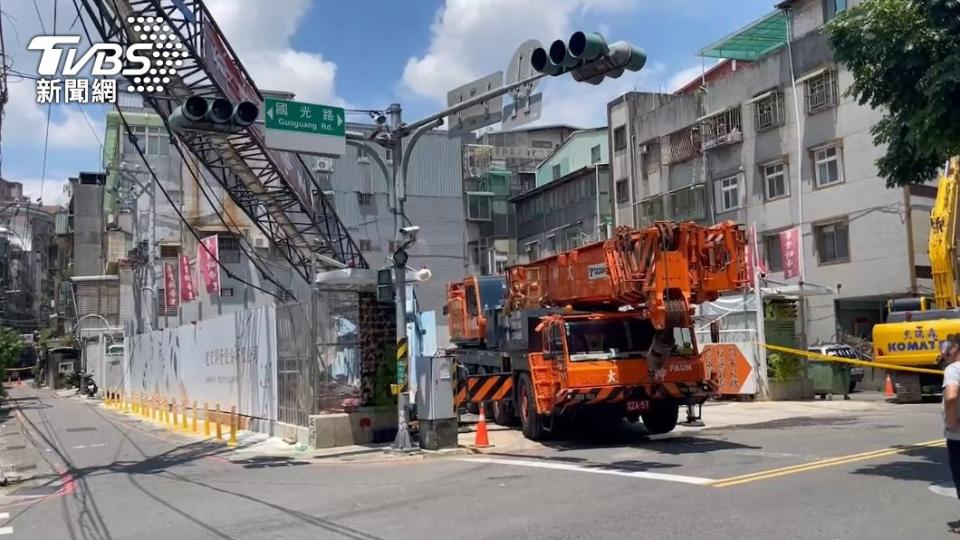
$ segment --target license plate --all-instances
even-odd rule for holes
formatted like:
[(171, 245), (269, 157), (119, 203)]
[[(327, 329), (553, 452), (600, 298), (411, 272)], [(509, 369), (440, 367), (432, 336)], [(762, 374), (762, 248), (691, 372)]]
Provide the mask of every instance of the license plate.
[(626, 408), (628, 412), (646, 412), (649, 408), (649, 400), (628, 400), (626, 403)]

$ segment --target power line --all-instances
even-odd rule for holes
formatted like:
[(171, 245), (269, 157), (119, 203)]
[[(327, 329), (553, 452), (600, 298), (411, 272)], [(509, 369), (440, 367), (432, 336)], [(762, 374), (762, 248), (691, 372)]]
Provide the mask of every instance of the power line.
[[(231, 279), (282, 300), (278, 294), (251, 283), (236, 275), (220, 261), (218, 257), (203, 243), (199, 234), (188, 221), (161, 182), (147, 159), (145, 154), (126, 119), (125, 115), (120, 107), (116, 104), (115, 108), (119, 115), (127, 135), (147, 169), (156, 185), (160, 190), (181, 221), (190, 231), (198, 243), (217, 264), (220, 269)], [(289, 291), (283, 289), (284, 293), (293, 296)]]
[[(48, 104), (46, 118), (46, 122), (43, 153), (42, 156), (42, 167), (39, 200), (42, 205), (44, 185), (45, 185), (47, 162), (49, 136), (53, 99)], [(57, 9), (59, 1), (54, 0), (53, 11), (53, 33), (56, 34), (57, 28)], [(40, 17), (39, 9), (36, 0), (34, 0), (34, 5), (37, 10), (38, 17)], [(42, 17), (41, 19), (41, 26), (43, 29)], [(45, 28), (43, 33), (46, 33)]]

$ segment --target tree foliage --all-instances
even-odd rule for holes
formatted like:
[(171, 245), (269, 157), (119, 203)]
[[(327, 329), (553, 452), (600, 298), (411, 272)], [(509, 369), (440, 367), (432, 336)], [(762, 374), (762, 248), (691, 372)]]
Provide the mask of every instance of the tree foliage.
[(960, 154), (960, 0), (866, 0), (836, 17), (826, 28), (836, 59), (848, 65), (855, 81), (848, 91), (861, 104), (885, 111), (883, 117), (871, 130), (875, 144), (886, 146), (886, 153), (877, 162), (879, 172), (890, 187), (928, 182), (936, 176), (937, 170), (952, 156)]
[(15, 364), (19, 360), (22, 348), (22, 340), (20, 334), (10, 328), (4, 327), (0, 327), (0, 378), (2, 378), (6, 369)]

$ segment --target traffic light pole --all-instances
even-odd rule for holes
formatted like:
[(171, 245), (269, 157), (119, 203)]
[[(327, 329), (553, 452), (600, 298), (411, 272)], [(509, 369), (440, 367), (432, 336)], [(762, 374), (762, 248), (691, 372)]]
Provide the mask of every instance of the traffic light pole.
[[(387, 109), (389, 138), (381, 144), (391, 149), (393, 158), (391, 197), (394, 207), (395, 250), (393, 254), (393, 272), (395, 285), (396, 349), (398, 401), (398, 433), (390, 450), (408, 452), (416, 449), (409, 431), (409, 409), (413, 399), (410, 393), (410, 381), (412, 374), (410, 369), (406, 314), (406, 271), (407, 255), (406, 248), (414, 242), (414, 237), (404, 233), (404, 204), (406, 197), (406, 181), (409, 163), (415, 145), (423, 134), (441, 125), (446, 117), (528, 85), (532, 88), (533, 83), (549, 74), (540, 72), (522, 80), (488, 91), (410, 124), (403, 124), (400, 104), (393, 104)], [(622, 71), (622, 67), (614, 64), (605, 64), (594, 69), (591, 77), (601, 76), (609, 72)], [(406, 148), (402, 142), (408, 137)], [(628, 59), (630, 54), (624, 51)]]

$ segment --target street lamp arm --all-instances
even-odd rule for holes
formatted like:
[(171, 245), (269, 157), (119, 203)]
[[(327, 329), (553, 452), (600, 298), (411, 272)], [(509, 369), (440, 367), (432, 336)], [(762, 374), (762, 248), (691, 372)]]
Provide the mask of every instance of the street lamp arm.
[(349, 145), (366, 150), (369, 156), (379, 167), (383, 175), (385, 183), (389, 192), (389, 180), (391, 176), (389, 169), (384, 161), (375, 150), (375, 148), (370, 144), (364, 141), (361, 135), (359, 139), (350, 137), (349, 133), (346, 142)]
[(486, 101), (503, 95), (517, 88), (534, 83), (547, 75), (544, 73), (538, 73), (530, 77), (489, 91), (457, 104), (442, 111), (418, 121), (403, 126), (403, 133), (404, 135), (424, 125), (432, 123), (437, 120), (441, 120), (448, 116), (482, 103)]

